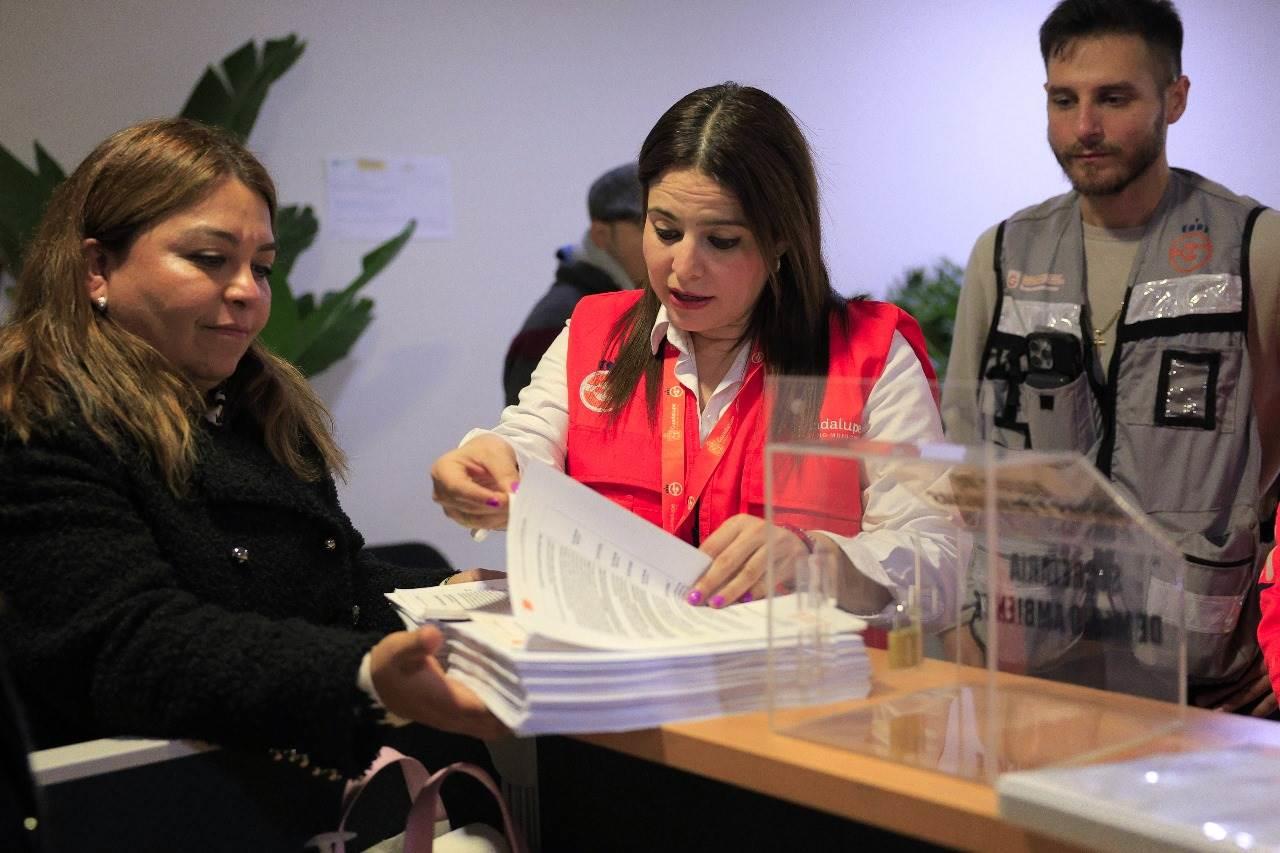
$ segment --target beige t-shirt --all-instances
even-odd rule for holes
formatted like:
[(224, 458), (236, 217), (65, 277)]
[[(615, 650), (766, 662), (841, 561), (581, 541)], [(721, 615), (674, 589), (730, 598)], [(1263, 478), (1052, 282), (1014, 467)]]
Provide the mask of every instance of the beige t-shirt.
[[(1268, 489), (1280, 473), (1280, 212), (1269, 210), (1258, 216), (1249, 250), (1251, 290), (1248, 345), (1253, 372), (1253, 401), (1262, 447), (1261, 488)], [(949, 440), (961, 443), (975, 443), (977, 415), (975, 390), (980, 363), (998, 294), (994, 266), (995, 225), (980, 235), (970, 256), (957, 308), (952, 347), (942, 397), (942, 413)], [(1110, 230), (1084, 225), (1087, 289), (1094, 328), (1107, 325), (1121, 308), (1133, 263), (1137, 255), (1143, 229)], [(1114, 347), (1116, 323), (1112, 321), (1104, 332), (1105, 344), (1099, 348), (1102, 366), (1108, 365)]]

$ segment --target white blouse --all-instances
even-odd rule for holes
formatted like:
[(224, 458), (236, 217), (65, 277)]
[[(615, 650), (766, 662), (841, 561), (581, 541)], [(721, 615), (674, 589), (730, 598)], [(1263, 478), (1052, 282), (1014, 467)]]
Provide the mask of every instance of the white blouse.
[[(862, 489), (863, 506), (862, 531), (850, 538), (821, 531), (838, 543), (859, 572), (890, 591), (896, 601), (906, 601), (906, 589), (913, 584), (918, 555), (924, 586), (938, 589), (924, 618), (933, 623), (952, 611), (959, 572), (953, 521), (918, 499), (891, 476), (882, 476), (868, 466)], [(545, 353), (515, 405), (504, 408), (498, 425), (491, 430), (472, 430), (461, 443), (486, 432), (501, 436), (514, 448), (520, 468), (534, 459), (564, 471), (568, 422), (567, 356), (569, 332), (567, 324)], [(927, 379), (913, 349), (901, 334), (895, 331), (883, 373), (874, 384), (862, 413), (862, 438), (891, 443), (923, 443), (944, 441), (940, 416)], [(675, 373), (678, 381), (690, 392), (699, 396), (697, 369), (690, 337), (669, 322), (664, 306), (660, 308), (650, 337), (654, 353), (664, 339), (678, 351)], [(701, 401), (700, 436), (704, 441), (742, 385), (747, 369), (748, 347), (743, 347), (709, 400)]]

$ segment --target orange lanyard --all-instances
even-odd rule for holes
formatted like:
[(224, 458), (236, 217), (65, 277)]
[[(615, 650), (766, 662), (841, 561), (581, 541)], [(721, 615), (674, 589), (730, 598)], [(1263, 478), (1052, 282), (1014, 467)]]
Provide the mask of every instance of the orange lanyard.
[(663, 529), (675, 535), (686, 522), (710, 479), (725, 453), (741, 411), (750, 411), (761, 395), (763, 387), (762, 354), (753, 346), (749, 360), (749, 367), (738, 394), (722, 415), (697, 454), (691, 472), (686, 467), (685, 418), (687, 389), (676, 379), (675, 368), (679, 353), (669, 344), (663, 370), (662, 401), (660, 406), (662, 491), (661, 498)]

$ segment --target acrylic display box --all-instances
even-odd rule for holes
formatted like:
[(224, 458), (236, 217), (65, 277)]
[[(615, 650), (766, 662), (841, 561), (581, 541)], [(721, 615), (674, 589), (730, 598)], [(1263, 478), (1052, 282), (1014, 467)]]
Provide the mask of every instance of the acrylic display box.
[[(798, 635), (771, 631), (770, 658), (796, 665), (771, 669), (770, 725), (781, 733), (965, 777), (993, 782), (998, 773), (1098, 758), (1170, 733), (1180, 726), (1186, 691), (1182, 556), (1159, 527), (1137, 510), (1079, 454), (1028, 452), (937, 443), (910, 444), (875, 441), (849, 425), (860, 423), (861, 389), (812, 380), (785, 379), (768, 382), (769, 439), (764, 449), (764, 515), (773, 523), (838, 534), (860, 532), (837, 556), (820, 532), (816, 554), (782, 564), (781, 531), (772, 535), (768, 549), (771, 595), (796, 595), (803, 629)], [(824, 651), (831, 642), (830, 615), (836, 606), (867, 618), (865, 640), (877, 662), (869, 700), (831, 704)], [(785, 668), (787, 695), (806, 698), (784, 706), (774, 700)], [(889, 598), (885, 582), (905, 591)]]

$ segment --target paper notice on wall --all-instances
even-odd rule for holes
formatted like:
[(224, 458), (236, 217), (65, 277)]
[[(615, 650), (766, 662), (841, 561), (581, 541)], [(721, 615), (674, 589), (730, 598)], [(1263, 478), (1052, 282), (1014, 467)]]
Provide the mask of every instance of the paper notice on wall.
[(412, 239), (452, 239), (454, 228), (450, 165), (445, 157), (378, 158), (368, 157), (331, 157), (326, 164), (327, 216), (324, 225), (340, 238), (382, 242), (399, 233), (411, 219), (418, 223)]

